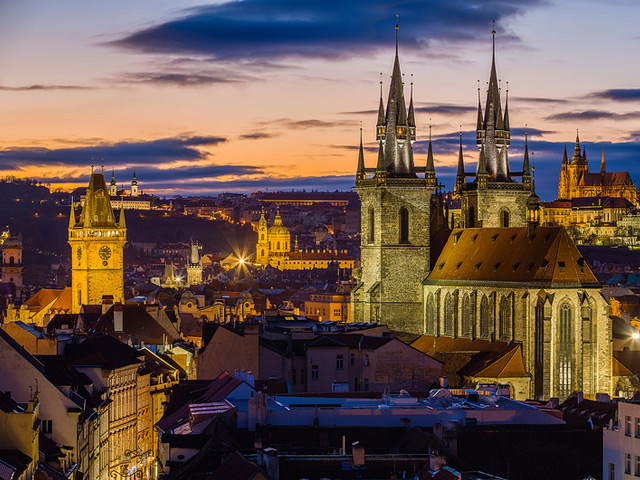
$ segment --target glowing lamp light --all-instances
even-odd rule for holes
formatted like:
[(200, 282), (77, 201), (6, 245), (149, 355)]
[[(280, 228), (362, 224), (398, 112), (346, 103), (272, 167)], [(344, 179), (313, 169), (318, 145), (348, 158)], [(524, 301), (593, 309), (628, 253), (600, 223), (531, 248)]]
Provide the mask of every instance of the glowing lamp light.
[(240, 264), (244, 264), (245, 263), (245, 259), (243, 258), (239, 258), (238, 260)]
[(640, 332), (636, 331), (631, 334), (633, 340), (639, 340), (640, 338)]

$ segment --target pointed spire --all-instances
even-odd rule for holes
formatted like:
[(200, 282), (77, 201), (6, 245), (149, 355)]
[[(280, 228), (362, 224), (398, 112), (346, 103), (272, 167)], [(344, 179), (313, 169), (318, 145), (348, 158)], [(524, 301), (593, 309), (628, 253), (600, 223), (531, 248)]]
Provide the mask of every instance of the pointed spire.
[(583, 146), (582, 155), (582, 160), (586, 163), (587, 160), (586, 155), (586, 146)]
[(121, 229), (126, 229), (126, 225), (124, 209), (124, 205), (121, 205), (118, 226)]
[(602, 148), (601, 168), (601, 174), (604, 175), (606, 174), (605, 155), (604, 152), (604, 145)]
[(507, 87), (506, 92), (505, 106), (504, 121), (504, 125), (503, 123), (504, 130), (510, 130), (510, 125), (508, 107), (508, 97), (509, 91), (508, 86), (508, 82), (506, 82)]
[(577, 129), (576, 131), (576, 141), (574, 149), (574, 156), (572, 160), (572, 162), (579, 159), (581, 155), (581, 151), (580, 144), (579, 133)]
[(567, 148), (565, 143), (564, 147), (564, 151), (563, 158), (562, 162), (563, 166), (567, 164), (568, 164)]
[(357, 185), (361, 181), (365, 179), (365, 170), (364, 157), (363, 148), (362, 131), (362, 127), (360, 127), (360, 141), (358, 159), (357, 165), (356, 180)]
[[(385, 121), (385, 116), (383, 98), (383, 90), (382, 71), (380, 74), (380, 98), (378, 115), (377, 126), (379, 127), (383, 127), (384, 129)], [(377, 134), (380, 134), (379, 130)], [(384, 130), (382, 133), (384, 134)]]
[(482, 188), (486, 187), (487, 180), (488, 174), (486, 166), (485, 145), (484, 140), (481, 145), (478, 164), (477, 181), (478, 188)]
[(460, 195), (462, 189), (465, 182), (464, 165), (462, 145), (462, 126), (460, 126), (459, 141), (459, 152), (457, 170), (456, 181), (454, 190), (456, 195)]
[(112, 169), (112, 176), (110, 184), (112, 185), (116, 185), (115, 176), (115, 171), (113, 167)]
[(522, 173), (523, 179), (523, 183), (527, 189), (529, 188), (531, 180), (530, 166), (529, 161), (528, 138), (528, 133), (525, 129), (525, 146), (523, 164), (523, 169)]
[(72, 202), (70, 209), (69, 226), (69, 228), (74, 228), (76, 224), (76, 221), (75, 210)]
[(483, 130), (483, 117), (481, 103), (480, 82), (480, 80), (478, 80), (478, 89), (477, 87), (478, 95), (478, 104), (477, 121), (477, 125), (476, 130), (479, 131)]
[(427, 162), (425, 172), (425, 179), (428, 185), (433, 186), (436, 184), (435, 171), (434, 161), (432, 147), (432, 143), (431, 130), (432, 128), (430, 123), (429, 128), (429, 138), (428, 149)]

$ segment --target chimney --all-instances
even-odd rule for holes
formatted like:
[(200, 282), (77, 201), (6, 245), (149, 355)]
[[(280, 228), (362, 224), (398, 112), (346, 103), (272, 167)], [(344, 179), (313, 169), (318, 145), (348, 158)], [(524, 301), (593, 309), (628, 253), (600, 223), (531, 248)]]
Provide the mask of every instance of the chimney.
[(263, 453), (262, 457), (264, 461), (264, 466), (266, 467), (267, 473), (271, 479), (276, 480), (280, 480), (279, 469), (279, 458), (278, 451), (273, 448), (266, 448), (261, 452)]
[(123, 305), (120, 303), (115, 303), (113, 311), (113, 320), (114, 332), (119, 333), (123, 331)]
[(358, 441), (353, 443), (352, 444), (352, 459), (354, 467), (360, 467), (365, 465), (365, 451), (363, 446)]
[(101, 314), (103, 315), (110, 309), (113, 304), (113, 295), (103, 295), (102, 298), (102, 305)]

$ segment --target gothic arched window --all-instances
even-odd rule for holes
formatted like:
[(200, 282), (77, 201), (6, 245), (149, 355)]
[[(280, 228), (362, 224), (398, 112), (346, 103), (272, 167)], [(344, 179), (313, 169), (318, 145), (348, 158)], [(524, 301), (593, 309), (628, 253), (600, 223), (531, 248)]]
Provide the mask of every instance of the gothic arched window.
[(454, 314), (453, 299), (451, 294), (447, 293), (446, 298), (445, 296), (443, 323), (444, 330), (443, 333), (444, 335), (453, 336)]
[(508, 209), (507, 208), (503, 208), (500, 212), (500, 227), (509, 227), (510, 219), (510, 213)]
[(490, 326), (491, 322), (491, 317), (490, 306), (488, 298), (484, 294), (480, 304), (480, 338), (488, 338), (491, 332)]
[(436, 331), (437, 319), (437, 313), (435, 301), (433, 293), (429, 293), (427, 297), (426, 305), (425, 318), (426, 323), (425, 326), (425, 334), (430, 335), (435, 335)]
[(10, 265), (14, 265), (15, 261), (13, 256), (12, 255), (9, 259), (9, 263)]
[(572, 310), (570, 305), (565, 303), (560, 306), (559, 313), (559, 340), (558, 344), (559, 350), (558, 354), (559, 364), (559, 393), (561, 401), (567, 398), (572, 392)]
[(399, 227), (400, 232), (399, 243), (409, 243), (409, 212), (406, 207), (402, 207), (399, 212)]
[(375, 212), (374, 210), (371, 206), (368, 213), (369, 214), (368, 225), (368, 240), (370, 243), (374, 242), (375, 226)]
[(472, 305), (471, 300), (469, 294), (465, 294), (462, 301), (462, 312), (461, 335), (464, 336), (470, 336), (471, 332), (472, 316), (473, 318)]
[(511, 335), (512, 316), (512, 312), (511, 297), (505, 296), (501, 299), (500, 306), (499, 317), (500, 331), (500, 335), (502, 339), (508, 339)]
[(541, 398), (544, 394), (544, 323), (544, 305), (540, 300), (535, 307), (535, 331), (534, 336), (535, 350), (534, 357), (535, 365), (534, 369), (535, 375), (534, 392), (537, 398)]

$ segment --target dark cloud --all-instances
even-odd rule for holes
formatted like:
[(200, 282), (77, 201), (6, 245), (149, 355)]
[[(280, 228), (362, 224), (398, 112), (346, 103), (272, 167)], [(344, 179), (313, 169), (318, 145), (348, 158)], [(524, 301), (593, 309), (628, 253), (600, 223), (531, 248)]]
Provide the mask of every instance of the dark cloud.
[(29, 165), (61, 165), (78, 166), (91, 164), (91, 158), (97, 159), (104, 158), (106, 165), (160, 165), (164, 163), (179, 161), (201, 160), (206, 158), (207, 154), (201, 151), (196, 147), (213, 146), (226, 141), (224, 137), (206, 136), (193, 136), (168, 138), (146, 141), (131, 141), (111, 143), (99, 143), (94, 145), (55, 149), (41, 148), (21, 148), (17, 147), (0, 150), (0, 170), (22, 168)]
[[(451, 115), (452, 116), (459, 115), (476, 111), (477, 107), (473, 106), (463, 106), (450, 104), (428, 103), (422, 102), (414, 105), (414, 110), (416, 113), (429, 114)], [(350, 115), (377, 115), (378, 109), (372, 110), (349, 111), (345, 112), (340, 112), (341, 114)]]
[(594, 98), (625, 102), (640, 101), (640, 88), (631, 89), (610, 89), (591, 93), (586, 97)]
[[(142, 52), (184, 55), (201, 55), (218, 59), (248, 60), (261, 59), (277, 59), (294, 57), (347, 58), (357, 54), (367, 54), (380, 47), (388, 48), (393, 42), (393, 22), (395, 13), (400, 15), (402, 49), (426, 49), (435, 38), (439, 41), (470, 41), (482, 37), (487, 38), (492, 19), (496, 19), (500, 26), (502, 19), (515, 16), (542, 2), (542, 0), (531, 0), (526, 6), (502, 0), (486, 0), (480, 3), (463, 0), (433, 0), (421, 2), (408, 2), (401, 0), (386, 2), (328, 0), (321, 2), (285, 0), (243, 0), (193, 8), (183, 12), (182, 16), (132, 33), (109, 44)], [(503, 39), (510, 34), (501, 34)]]
[(291, 129), (303, 129), (332, 128), (342, 126), (356, 124), (352, 121), (328, 121), (316, 119), (295, 120), (289, 119), (279, 119), (269, 123), (277, 123)]
[(117, 81), (120, 82), (134, 84), (149, 84), (173, 86), (203, 86), (217, 84), (233, 83), (249, 79), (245, 76), (234, 75), (194, 73), (171, 73), (149, 72), (140, 72), (136, 73), (127, 73), (118, 76)]
[(40, 91), (63, 90), (90, 90), (96, 88), (94, 87), (74, 85), (49, 85), (33, 84), (35, 85), (21, 86), (4, 86), (0, 85), (0, 91)]
[(252, 133), (244, 134), (239, 136), (238, 139), (241, 140), (253, 140), (266, 139), (275, 138), (281, 135), (279, 134), (270, 133), (262, 132), (254, 132)]
[(583, 121), (607, 119), (614, 120), (627, 120), (640, 118), (640, 112), (617, 113), (601, 110), (586, 110), (580, 111), (567, 112), (549, 115), (544, 119), (551, 121)]

